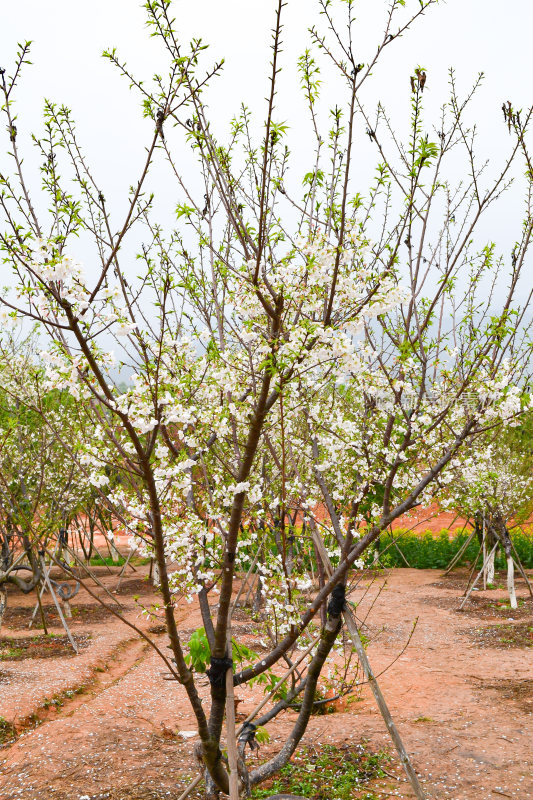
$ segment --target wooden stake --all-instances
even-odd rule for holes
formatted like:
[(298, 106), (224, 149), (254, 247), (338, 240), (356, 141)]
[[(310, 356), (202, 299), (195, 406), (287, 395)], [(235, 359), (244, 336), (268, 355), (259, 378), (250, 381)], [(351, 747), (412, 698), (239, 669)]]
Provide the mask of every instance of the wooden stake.
[[(132, 557), (136, 550), (132, 548), (129, 553), (125, 562), (119, 574), (119, 579), (116, 587), (114, 591), (118, 592), (126, 570)], [(132, 564), (129, 566), (135, 571), (136, 571)]]
[(43, 556), (41, 556), (41, 563), (45, 581), (48, 589), (51, 595), (68, 638), (76, 654), (79, 652), (78, 647), (72, 635), (62, 611), (61, 606), (56, 596), (52, 586)]
[(487, 587), (487, 569), (485, 565), (486, 563), (486, 539), (485, 518), (485, 514), (483, 510), (482, 523), (482, 536), (483, 558), (483, 566), (484, 564), (483, 573), (483, 587), (485, 591)]
[(364, 672), (366, 679), (369, 683), (380, 711), (399, 756), (408, 779), (418, 800), (426, 800), (426, 796), (421, 786), (403, 743), (369, 662), (354, 618), (350, 609), (346, 608), (343, 614), (346, 625)]
[(496, 549), (500, 543), (498, 539), (488, 556), (472, 585), (467, 591), (459, 607), (461, 611), (471, 593), (475, 587), (479, 579), (483, 573), (486, 568), (486, 563), (492, 554)]
[(510, 538), (511, 546), (515, 556), (514, 560), (517, 567), (522, 576), (527, 584), (530, 595), (533, 597), (533, 590), (530, 582), (519, 557), (511, 537)]
[(31, 629), (33, 625), (37, 612), (41, 606), (42, 609), (41, 599), (45, 591), (46, 587), (45, 581), (43, 579), (39, 588), (38, 587), (37, 598), (37, 602), (34, 607), (32, 613), (29, 624), (29, 628)]
[[(238, 754), (235, 727), (235, 702), (233, 677), (233, 666), (226, 671), (226, 740), (229, 770), (229, 794), (230, 800), (239, 800)], [(227, 654), (230, 659), (232, 657), (231, 624), (228, 625), (227, 646)]]
[[(468, 577), (467, 587), (465, 591), (465, 595), (471, 591), (470, 586), (472, 578), (476, 569), (479, 557), (482, 551), (482, 545), (480, 545)], [(480, 577), (481, 573), (477, 576)], [(475, 581), (477, 582), (478, 577)]]
[(452, 559), (444, 574), (445, 576), (450, 572), (466, 550), (468, 546), (472, 540), (475, 534), (475, 530), (473, 530), (458, 552), (455, 555)]
[(93, 572), (89, 568), (86, 564), (84, 564), (74, 551), (69, 547), (71, 546), (66, 545), (66, 549), (72, 556), (79, 565), (92, 580), (103, 589), (105, 593), (109, 596), (111, 600), (121, 608), (122, 606), (115, 596), (109, 592), (109, 591)]
[[(343, 614), (344, 620), (365, 675), (373, 693), (379, 709), (401, 761), (417, 800), (427, 800), (401, 738), (369, 662), (354, 618), (350, 609), (346, 608)], [(313, 537), (328, 575), (333, 574), (330, 560), (321, 538), (313, 530)]]
[(184, 800), (196, 787), (201, 781), (203, 777), (202, 775), (198, 775), (186, 788), (177, 800)]
[(5, 585), (0, 585), (0, 632), (2, 627), (3, 619), (7, 605), (7, 593)]
[(43, 631), (44, 635), (48, 635), (48, 631), (47, 629), (44, 611), (41, 600), (41, 595), (39, 590), (37, 593), (38, 604), (43, 628)]
[(396, 541), (394, 541), (394, 545), (403, 560), (408, 568), (410, 568), (410, 565), (406, 557), (399, 547)]

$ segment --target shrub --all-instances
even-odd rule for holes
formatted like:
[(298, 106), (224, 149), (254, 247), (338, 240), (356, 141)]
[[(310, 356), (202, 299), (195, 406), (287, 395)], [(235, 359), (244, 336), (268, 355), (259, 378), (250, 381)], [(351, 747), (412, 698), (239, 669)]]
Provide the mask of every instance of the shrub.
[[(470, 530), (450, 534), (447, 529), (443, 529), (436, 535), (428, 531), (421, 533), (414, 531), (403, 531), (397, 528), (393, 533), (387, 532), (380, 537), (377, 548), (379, 555), (379, 563), (385, 567), (407, 567), (406, 560), (411, 568), (426, 569), (445, 569), (463, 546), (470, 534)], [(524, 568), (533, 568), (533, 534), (521, 528), (516, 528), (511, 531), (512, 541)], [(459, 560), (457, 566), (473, 563), (479, 551), (479, 543), (477, 538), (473, 538)], [(498, 569), (505, 568), (505, 561), (502, 553), (498, 551), (495, 564)]]

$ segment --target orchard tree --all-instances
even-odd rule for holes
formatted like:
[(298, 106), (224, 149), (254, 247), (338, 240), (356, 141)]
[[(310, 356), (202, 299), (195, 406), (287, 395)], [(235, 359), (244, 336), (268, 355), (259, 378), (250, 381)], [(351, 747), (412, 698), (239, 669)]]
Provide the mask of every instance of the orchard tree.
[[(427, 0), (410, 17), (403, 1), (392, 0), (383, 34), (369, 63), (362, 65), (353, 48), (354, 3), (318, 2), (326, 28), (310, 28), (310, 46), (298, 63), (310, 116), (309, 143), (315, 147), (313, 162), (302, 175), (287, 146), (287, 125), (278, 118), (275, 101), (280, 77), (283, 1), (277, 3), (266, 114), (261, 134), (248, 108), (240, 109), (225, 136), (208, 117), (209, 84), (223, 65), (208, 66), (202, 41), (181, 42), (168, 0), (146, 2), (149, 24), (168, 56), (168, 72), (150, 82), (132, 75), (114, 50), (106, 54), (138, 92), (154, 128), (122, 221), (118, 222), (107, 190), (88, 167), (68, 109), (46, 103), (44, 133), (35, 140), (42, 157), (42, 187), (50, 210), (38, 216), (33, 196), (39, 189), (22, 165), (20, 119), (15, 127), (14, 89), (29, 48), (24, 45), (12, 77), (1, 74), (11, 170), (2, 169), (3, 252), (13, 271), (13, 288), (2, 295), (7, 317), (40, 321), (49, 390), (70, 392), (94, 423), (79, 452), (65, 446), (65, 458), (82, 465), (91, 484), (103, 488), (132, 536), (157, 562), (163, 612), (173, 659), (166, 667), (187, 693), (201, 738), (198, 753), (211, 795), (245, 791), (276, 773), (291, 758), (309, 723), (319, 678), (344, 641), (341, 635), (346, 599), (368, 552), (383, 530), (406, 511), (432, 500), (455, 461), (489, 427), (514, 419), (528, 402), (521, 388), (528, 359), (527, 308), (521, 281), (533, 229), (530, 162), (525, 139), (531, 112), (519, 115), (509, 106), (510, 147), (492, 181), (475, 159), (467, 98), (461, 100), (452, 74), (451, 96), (434, 128), (423, 119), (424, 69), (405, 77), (411, 89), (411, 135), (403, 145), (381, 105), (372, 120), (361, 95), (383, 53), (435, 3)], [(510, 263), (476, 233), (487, 209), (502, 196), (522, 159), (526, 161), (525, 212)], [(307, 654), (301, 680), (263, 716), (248, 720), (235, 743), (233, 689), (265, 678), (273, 668), (294, 663), (302, 646)], [(237, 664), (232, 645), (232, 614), (242, 571), (258, 572), (268, 652)], [(207, 666), (186, 647), (174, 619), (175, 604), (196, 598), (200, 604), (209, 659), (210, 704), (200, 698), (196, 672)], [(251, 770), (245, 762), (246, 743), (253, 743), (256, 722), (267, 723), (300, 695), (294, 726), (277, 753)], [(168, 229), (158, 222), (149, 171), (155, 161), (166, 165), (165, 186), (154, 191), (176, 198), (176, 223)], [(376, 146), (377, 175), (369, 187), (357, 186), (352, 169), (362, 135)], [(328, 61), (346, 98), (326, 116), (321, 95), (321, 61)], [(455, 187), (447, 176), (446, 164), (463, 152), (466, 180)], [(115, 364), (131, 369), (130, 386), (123, 392), (110, 377)], [(76, 257), (78, 236), (90, 265), (90, 279)], [(319, 637), (310, 641), (307, 634), (321, 611)], [(313, 543), (299, 559), (298, 536)], [(221, 751), (225, 713), (228, 764)], [(320, 576), (319, 589), (311, 592), (311, 570)]]
[[(504, 437), (499, 429), (480, 437), (470, 449), (463, 452), (462, 458), (456, 460), (448, 476), (447, 497), (443, 504), (454, 509), (473, 522), (483, 556), (482, 570), (485, 584), (491, 587), (495, 584), (495, 559), (498, 546), (503, 550), (507, 566), (507, 583), (511, 608), (517, 608), (514, 575), (514, 567), (517, 556), (512, 543), (512, 527), (530, 517), (533, 497), (533, 476), (531, 472), (531, 456), (529, 447), (519, 447), (520, 439), (511, 428)], [(518, 561), (519, 568), (523, 574), (523, 569)]]
[[(32, 335), (17, 341), (6, 332), (0, 339), (0, 542), (1, 553), (0, 574), (0, 626), (7, 603), (6, 587), (10, 582), (26, 594), (42, 587), (45, 578), (43, 552), (50, 547), (59, 560), (66, 542), (66, 531), (87, 496), (87, 482), (77, 458), (66, 458), (63, 443), (68, 441), (73, 455), (77, 453), (80, 436), (80, 417), (75, 411), (75, 402), (71, 394), (45, 389), (45, 370), (38, 362)], [(64, 585), (65, 600), (70, 595)]]

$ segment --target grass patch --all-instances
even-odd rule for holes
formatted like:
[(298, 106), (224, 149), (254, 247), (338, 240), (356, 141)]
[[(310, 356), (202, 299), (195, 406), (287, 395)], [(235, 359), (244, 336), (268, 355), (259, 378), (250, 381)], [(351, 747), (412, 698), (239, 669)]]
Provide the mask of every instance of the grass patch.
[[(93, 556), (90, 560), (90, 565), (95, 566), (102, 566), (117, 567), (122, 566), (126, 563), (126, 558), (122, 556), (115, 558), (111, 556), (102, 557), (100, 556)], [(134, 566), (143, 566), (149, 564), (151, 559), (148, 557), (133, 556), (128, 563)]]
[(533, 648), (533, 626), (530, 621), (529, 623), (501, 624), (491, 625), (480, 628), (476, 628), (465, 632), (477, 647), (484, 648), (514, 649), (517, 648)]
[(116, 567), (124, 565), (126, 559), (121, 556), (117, 558), (114, 558), (110, 556), (104, 557), (97, 556), (93, 556), (90, 560), (89, 564), (92, 566), (103, 566)]
[[(74, 655), (74, 651), (66, 635), (56, 634), (49, 634), (45, 635), (18, 638), (6, 638), (0, 639), (0, 661), (17, 661), (29, 658), (48, 658), (69, 657)], [(91, 635), (85, 634), (73, 636), (79, 648), (87, 647)]]
[(366, 785), (371, 781), (385, 777), (382, 766), (389, 761), (389, 756), (383, 752), (373, 753), (366, 751), (363, 745), (336, 747), (332, 745), (326, 745), (318, 752), (304, 749), (273, 779), (267, 781), (252, 792), (252, 798), (259, 800), (274, 794), (288, 793), (304, 796), (313, 800), (377, 800), (379, 796)]

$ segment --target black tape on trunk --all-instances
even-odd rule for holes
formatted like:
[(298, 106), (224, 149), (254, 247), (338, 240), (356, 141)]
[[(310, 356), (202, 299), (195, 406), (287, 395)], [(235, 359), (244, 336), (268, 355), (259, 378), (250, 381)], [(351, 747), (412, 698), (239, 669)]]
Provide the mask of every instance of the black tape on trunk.
[(220, 658), (211, 657), (210, 662), (210, 667), (205, 671), (208, 677), (211, 685), (215, 687), (223, 687), (225, 684), (225, 679), (227, 671), (233, 667), (233, 663), (232, 659), (228, 657)]
[(339, 617), (346, 607), (346, 589), (344, 584), (337, 584), (334, 588), (331, 594), (330, 600), (327, 607), (328, 617)]
[(247, 722), (243, 724), (241, 733), (239, 737), (239, 741), (243, 741), (247, 743), (252, 751), (258, 749), (259, 749), (259, 744), (255, 741), (255, 737), (257, 726), (251, 722)]

